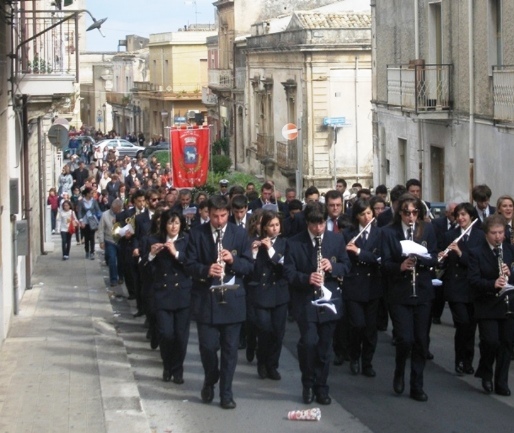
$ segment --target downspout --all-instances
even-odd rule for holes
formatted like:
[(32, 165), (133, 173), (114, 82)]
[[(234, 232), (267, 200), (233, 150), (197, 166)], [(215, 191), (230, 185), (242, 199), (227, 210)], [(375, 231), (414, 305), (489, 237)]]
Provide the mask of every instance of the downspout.
[(41, 144), (42, 129), (41, 122), (41, 117), (38, 117), (37, 122), (38, 153), (38, 166), (39, 192), (39, 206), (40, 216), (39, 214), (40, 231), (39, 235), (40, 241), (40, 252), (43, 256), (46, 254), (44, 246), (45, 238), (45, 218), (46, 212), (45, 193), (44, 188), (40, 187), (44, 184), (43, 169), (44, 165), (43, 156), (43, 152)]
[[(418, 176), (423, 185), (425, 185), (423, 178), (423, 165), (424, 153), (422, 133), (422, 128), (421, 121), (418, 117), (417, 122), (417, 133), (418, 147), (417, 152), (418, 168), (419, 172)], [(420, 57), (419, 42), (419, 9), (418, 0), (414, 0), (414, 22), (415, 44), (415, 58), (417, 61)], [(417, 74), (417, 67), (415, 70)], [(424, 189), (426, 191), (426, 185)], [(417, 98), (417, 92), (416, 95)]]
[[(469, 174), (470, 186), (469, 191), (471, 191), (474, 185), (475, 171), (476, 140), (475, 137), (475, 91), (474, 70), (473, 47), (474, 49), (473, 12), (473, 0), (468, 0), (468, 46), (469, 54), (468, 52), (469, 72)], [(470, 201), (473, 199), (470, 195)]]
[[(313, 124), (313, 107), (312, 74), (312, 56), (309, 54), (307, 54), (306, 65), (306, 86), (307, 101), (309, 101), (307, 105), (307, 112), (308, 112), (306, 124), (311, 125)], [(303, 131), (302, 134), (302, 140), (305, 139), (307, 140), (307, 144), (309, 155), (309, 173), (308, 175), (311, 180), (314, 176), (314, 143), (309, 143), (312, 132), (310, 127), (308, 132), (305, 136)], [(299, 149), (303, 152), (303, 142)], [(302, 180), (302, 187), (303, 185), (303, 178)]]
[[(358, 123), (358, 97), (357, 93), (358, 89), (358, 81), (359, 63), (359, 59), (357, 55), (355, 58), (355, 77), (354, 81), (355, 115), (355, 138), (356, 160), (356, 182), (359, 182), (359, 144)], [(336, 184), (336, 178), (333, 183)]]
[(31, 248), (31, 212), (32, 210), (30, 202), (30, 192), (29, 157), (29, 142), (28, 119), (28, 95), (24, 94), (22, 97), (22, 114), (23, 118), (22, 123), (22, 137), (23, 141), (22, 145), (23, 149), (22, 153), (23, 157), (23, 187), (24, 197), (23, 210), (24, 216), (27, 221), (27, 231), (28, 245), (27, 254), (25, 258), (25, 270), (26, 286), (25, 290), (28, 290), (32, 288), (31, 279), (31, 275), (32, 267), (31, 263), (32, 259)]
[(418, 0), (414, 0), (414, 23), (415, 45), (415, 59), (419, 59), (419, 9)]

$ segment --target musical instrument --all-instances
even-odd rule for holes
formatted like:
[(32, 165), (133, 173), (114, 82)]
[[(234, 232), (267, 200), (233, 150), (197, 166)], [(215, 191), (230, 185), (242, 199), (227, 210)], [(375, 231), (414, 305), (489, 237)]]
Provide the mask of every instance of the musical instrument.
[[(321, 263), (323, 258), (322, 255), (322, 240), (321, 236), (317, 235), (315, 238), (317, 245), (317, 253), (316, 251), (317, 257), (317, 268), (316, 272), (322, 276), (324, 279), (324, 272), (322, 269), (322, 265)], [(318, 299), (322, 297), (323, 295), (321, 288), (321, 286), (320, 286), (315, 289), (314, 294), (315, 298)]]
[[(510, 288), (504, 288), (495, 294), (498, 298), (504, 295), (504, 302), (506, 306), (506, 316), (510, 316), (514, 315), (514, 312), (510, 310), (510, 306), (509, 291), (513, 288), (509, 287)], [(496, 247), (498, 250), (498, 257), (497, 255), (498, 260), (499, 276), (502, 277), (506, 277), (506, 276), (503, 270), (504, 261), (503, 260), (503, 249), (501, 248), (501, 244), (497, 244)]]
[(364, 232), (366, 232), (371, 225), (375, 220), (375, 217), (373, 217), (367, 225), (355, 236), (348, 242), (350, 243), (354, 243), (361, 237)]
[[(411, 298), (417, 298), (416, 285), (416, 270), (417, 258), (416, 256), (412, 254), (413, 255), (409, 255), (409, 259), (414, 260), (414, 265), (412, 269), (412, 291)], [(409, 226), (410, 230), (410, 240), (414, 242), (414, 224), (410, 222)]]
[[(472, 221), (470, 225), (461, 233), (461, 235), (456, 238), (452, 243), (457, 243), (466, 235), (470, 233), (472, 226), (479, 220), (477, 217), (476, 219)], [(438, 257), (438, 262), (440, 262), (444, 260), (449, 252), (451, 250), (449, 246), (443, 251), (443, 256)]]
[(112, 233), (113, 241), (117, 243), (126, 233), (126, 230), (121, 230), (124, 228), (130, 224), (130, 225), (132, 229), (132, 233), (135, 233), (136, 223), (136, 214), (133, 215), (133, 216), (126, 218), (124, 224), (122, 222), (118, 222), (114, 223), (112, 229)]
[(225, 262), (222, 256), (223, 247), (222, 243), (223, 237), (223, 233), (220, 228), (217, 231), (218, 235), (217, 242), (217, 263), (222, 267), (222, 271), (220, 277), (220, 285), (214, 285), (210, 287), (211, 292), (215, 293), (219, 293), (219, 298), (218, 303), (221, 304), (227, 304), (227, 303), (224, 297), (226, 290), (234, 290), (238, 288), (240, 284), (226, 284), (223, 282), (225, 275)]

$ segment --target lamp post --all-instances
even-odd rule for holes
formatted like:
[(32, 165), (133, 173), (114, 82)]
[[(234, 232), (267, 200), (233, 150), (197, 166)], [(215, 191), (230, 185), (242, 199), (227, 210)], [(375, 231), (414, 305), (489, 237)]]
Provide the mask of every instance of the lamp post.
[(106, 104), (104, 103), (102, 104), (103, 112), (103, 132), (105, 135), (106, 131)]

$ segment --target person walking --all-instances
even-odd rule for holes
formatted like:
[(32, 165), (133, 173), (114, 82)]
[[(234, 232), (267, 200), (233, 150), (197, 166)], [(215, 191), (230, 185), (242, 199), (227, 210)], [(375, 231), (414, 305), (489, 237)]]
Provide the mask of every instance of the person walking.
[(116, 215), (122, 211), (123, 204), (120, 199), (115, 199), (112, 203), (110, 209), (103, 212), (99, 222), (98, 235), (98, 240), (100, 248), (105, 251), (105, 259), (109, 269), (109, 278), (111, 287), (117, 287), (119, 279), (123, 279), (118, 271), (118, 262), (119, 248), (117, 243), (113, 238), (113, 226), (116, 221)]
[(77, 210), (76, 212), (80, 227), (84, 234), (85, 246), (85, 258), (93, 260), (95, 259), (95, 234), (98, 228), (99, 222), (98, 217), (102, 215), (97, 201), (93, 197), (93, 189), (87, 186), (82, 192), (83, 199), (78, 202)]
[(71, 240), (73, 234), (78, 228), (78, 220), (75, 213), (72, 209), (72, 203), (68, 200), (64, 200), (61, 205), (61, 208), (58, 213), (57, 218), (56, 226), (57, 232), (59, 232), (61, 236), (62, 258), (64, 261), (69, 259), (70, 252)]

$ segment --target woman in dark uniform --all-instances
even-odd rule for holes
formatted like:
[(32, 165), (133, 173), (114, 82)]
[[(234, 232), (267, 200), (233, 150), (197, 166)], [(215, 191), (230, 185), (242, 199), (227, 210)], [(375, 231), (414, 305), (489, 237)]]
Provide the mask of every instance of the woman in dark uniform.
[[(418, 198), (410, 194), (405, 194), (400, 197), (391, 225), (383, 228), (382, 258), (383, 270), (387, 273), (389, 292), (388, 296), (396, 341), (396, 363), (393, 384), (394, 393), (402, 394), (404, 390), (404, 377), (406, 360), (411, 353), (410, 398), (423, 402), (429, 399), (423, 388), (423, 375), (428, 349), (428, 338), (432, 300), (434, 296), (431, 268), (437, 264), (437, 245), (436, 236), (432, 226), (424, 221), (424, 206)], [(403, 256), (401, 241), (411, 240), (427, 248), (428, 256)]]
[[(461, 203), (454, 208), (454, 216), (458, 227), (445, 232), (444, 244), (449, 250), (447, 254), (442, 250), (439, 254), (440, 259), (445, 258), (443, 279), (444, 298), (449, 304), (455, 327), (454, 347), (455, 351), (455, 370), (458, 375), (470, 374), (474, 373), (473, 363), (475, 342), (476, 324), (474, 317), (473, 297), (467, 276), (469, 264), (469, 250), (482, 244), (484, 237), (483, 231), (475, 224), (468, 230), (474, 220), (478, 218), (477, 212), (471, 203)], [(461, 236), (458, 242), (454, 241)]]
[[(371, 365), (377, 342), (377, 317), (379, 300), (382, 295), (381, 275), (378, 260), (381, 255), (381, 229), (373, 225), (367, 226), (375, 215), (368, 200), (358, 199), (352, 207), (352, 221), (354, 228), (346, 229), (343, 233), (348, 254), (352, 264), (349, 274), (343, 280), (342, 293), (351, 329), (349, 345), (350, 363), (350, 370), (353, 375), (359, 374), (362, 365), (362, 374), (368, 377), (375, 377), (376, 373)], [(359, 233), (360, 235), (355, 241), (351, 242)]]
[(470, 250), (469, 259), (468, 278), (475, 297), (474, 305), (475, 311), (475, 317), (478, 323), (480, 342), (480, 360), (475, 376), (482, 379), (482, 387), (487, 394), (493, 393), (493, 380), (495, 393), (502, 396), (510, 396), (511, 392), (508, 386), (508, 379), (514, 333), (513, 304), (511, 300), (514, 292), (501, 292), (508, 285), (514, 284), (514, 276), (510, 270), (514, 260), (514, 248), (505, 238), (505, 219), (500, 215), (494, 215), (485, 219), (482, 225), (485, 235), (485, 240), (477, 247)]
[(281, 222), (276, 212), (270, 211), (263, 211), (261, 221), (261, 237), (252, 241), (252, 251), (255, 261), (254, 270), (246, 286), (254, 317), (257, 333), (258, 344), (256, 353), (258, 365), (257, 369), (259, 377), (263, 379), (268, 378), (275, 380), (280, 380), (281, 376), (278, 370), (279, 361), (286, 323), (289, 298), (288, 282), (283, 275), (283, 265), (286, 240), (279, 236), (281, 232)]
[(176, 384), (183, 384), (183, 365), (186, 354), (189, 335), (190, 317), (191, 279), (186, 274), (183, 267), (184, 255), (188, 240), (188, 235), (184, 233), (185, 222), (182, 216), (173, 211), (166, 211), (161, 216), (160, 227), (158, 235), (151, 238), (149, 254), (143, 258), (145, 267), (150, 267), (153, 277), (153, 291), (158, 331), (160, 336), (159, 342), (161, 355), (163, 362), (163, 378), (165, 382), (172, 380)]

